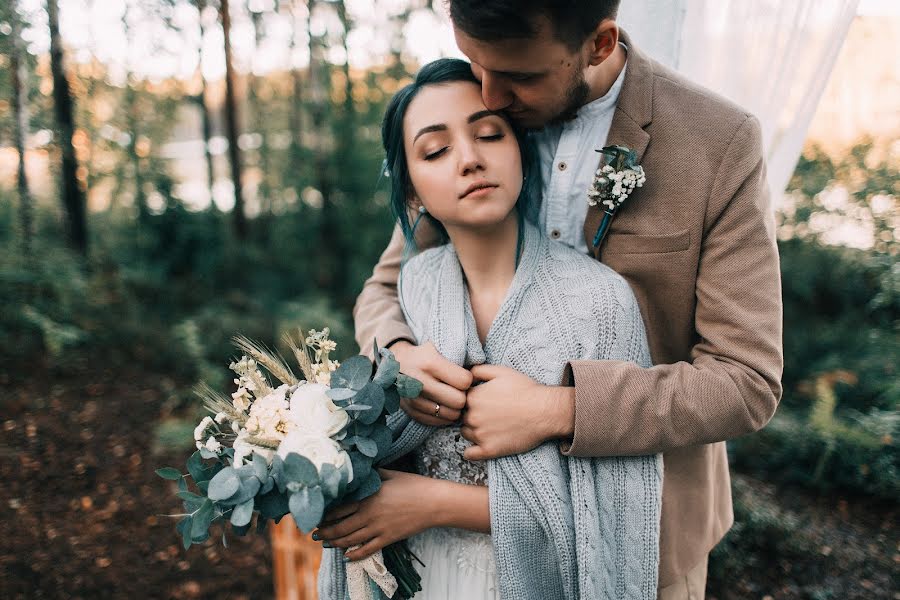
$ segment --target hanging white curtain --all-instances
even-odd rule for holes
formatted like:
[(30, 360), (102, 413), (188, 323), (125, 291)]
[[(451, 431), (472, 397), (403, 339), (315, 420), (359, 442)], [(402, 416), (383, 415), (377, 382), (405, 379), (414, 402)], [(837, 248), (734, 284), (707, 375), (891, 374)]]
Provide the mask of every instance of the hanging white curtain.
[(809, 125), (857, 9), (859, 0), (751, 0), (623, 0), (618, 21), (639, 45), (663, 63), (673, 67), (691, 79), (745, 107), (760, 119), (767, 157), (769, 185), (776, 198), (781, 195), (799, 158)]

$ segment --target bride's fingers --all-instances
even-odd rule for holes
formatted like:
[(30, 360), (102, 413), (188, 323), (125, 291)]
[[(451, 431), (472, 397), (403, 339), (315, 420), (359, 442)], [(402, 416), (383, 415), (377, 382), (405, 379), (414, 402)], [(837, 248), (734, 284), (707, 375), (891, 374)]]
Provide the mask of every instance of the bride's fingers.
[(411, 399), (401, 398), (400, 403), (401, 408), (413, 419), (425, 425), (435, 427), (443, 427), (449, 425), (451, 422), (433, 416), (433, 411), (434, 403), (431, 403), (432, 411), (430, 415), (417, 410), (412, 404)]
[(368, 519), (360, 517), (358, 513), (346, 518), (331, 525), (323, 526), (316, 530), (313, 535), (313, 539), (319, 541), (327, 541), (333, 543), (334, 540), (345, 536), (360, 530), (368, 525)]
[[(446, 425), (454, 422), (460, 417), (461, 411), (428, 399), (416, 398), (410, 401), (411, 407), (426, 416), (430, 416)], [(435, 409), (438, 404), (441, 408), (435, 417)]]
[(324, 516), (321, 526), (327, 526), (343, 519), (351, 515), (357, 511), (359, 507), (359, 502), (352, 502), (337, 507), (327, 512)]
[(423, 384), (422, 398), (456, 410), (461, 410), (465, 407), (466, 401), (466, 394), (452, 386), (432, 378), (428, 378)]
[(364, 528), (350, 534), (333, 540), (329, 540), (329, 542), (333, 547), (344, 548), (348, 548), (352, 546), (363, 544), (369, 541), (375, 534), (367, 528)]
[(361, 560), (373, 554), (387, 545), (380, 537), (377, 537), (368, 541), (359, 548), (345, 553), (347, 559), (352, 561)]

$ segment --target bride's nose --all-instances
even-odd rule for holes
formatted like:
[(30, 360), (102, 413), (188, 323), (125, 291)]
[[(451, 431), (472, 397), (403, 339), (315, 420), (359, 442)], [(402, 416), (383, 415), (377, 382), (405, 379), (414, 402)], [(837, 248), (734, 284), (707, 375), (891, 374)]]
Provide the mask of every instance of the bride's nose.
[(460, 174), (465, 175), (479, 170), (483, 170), (485, 166), (483, 156), (475, 140), (468, 140), (459, 145), (460, 152), (459, 157), (459, 168)]

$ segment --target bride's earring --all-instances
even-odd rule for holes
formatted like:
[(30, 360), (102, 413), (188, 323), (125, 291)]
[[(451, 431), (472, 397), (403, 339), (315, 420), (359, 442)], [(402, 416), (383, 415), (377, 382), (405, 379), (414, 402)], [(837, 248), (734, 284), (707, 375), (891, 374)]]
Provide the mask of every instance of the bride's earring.
[(417, 227), (423, 216), (427, 215), (427, 209), (421, 204), (418, 209), (418, 214), (413, 224), (411, 233), (414, 236)]

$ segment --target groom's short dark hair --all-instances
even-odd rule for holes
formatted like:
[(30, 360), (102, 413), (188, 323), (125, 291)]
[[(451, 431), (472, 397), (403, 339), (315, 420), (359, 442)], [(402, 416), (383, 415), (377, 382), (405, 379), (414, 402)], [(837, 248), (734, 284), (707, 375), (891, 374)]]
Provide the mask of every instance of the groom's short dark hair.
[(553, 26), (556, 39), (573, 50), (577, 49), (603, 19), (615, 19), (620, 0), (448, 0), (450, 18), (454, 25), (470, 37), (487, 42), (500, 40), (534, 38), (537, 34), (537, 18), (546, 17)]

